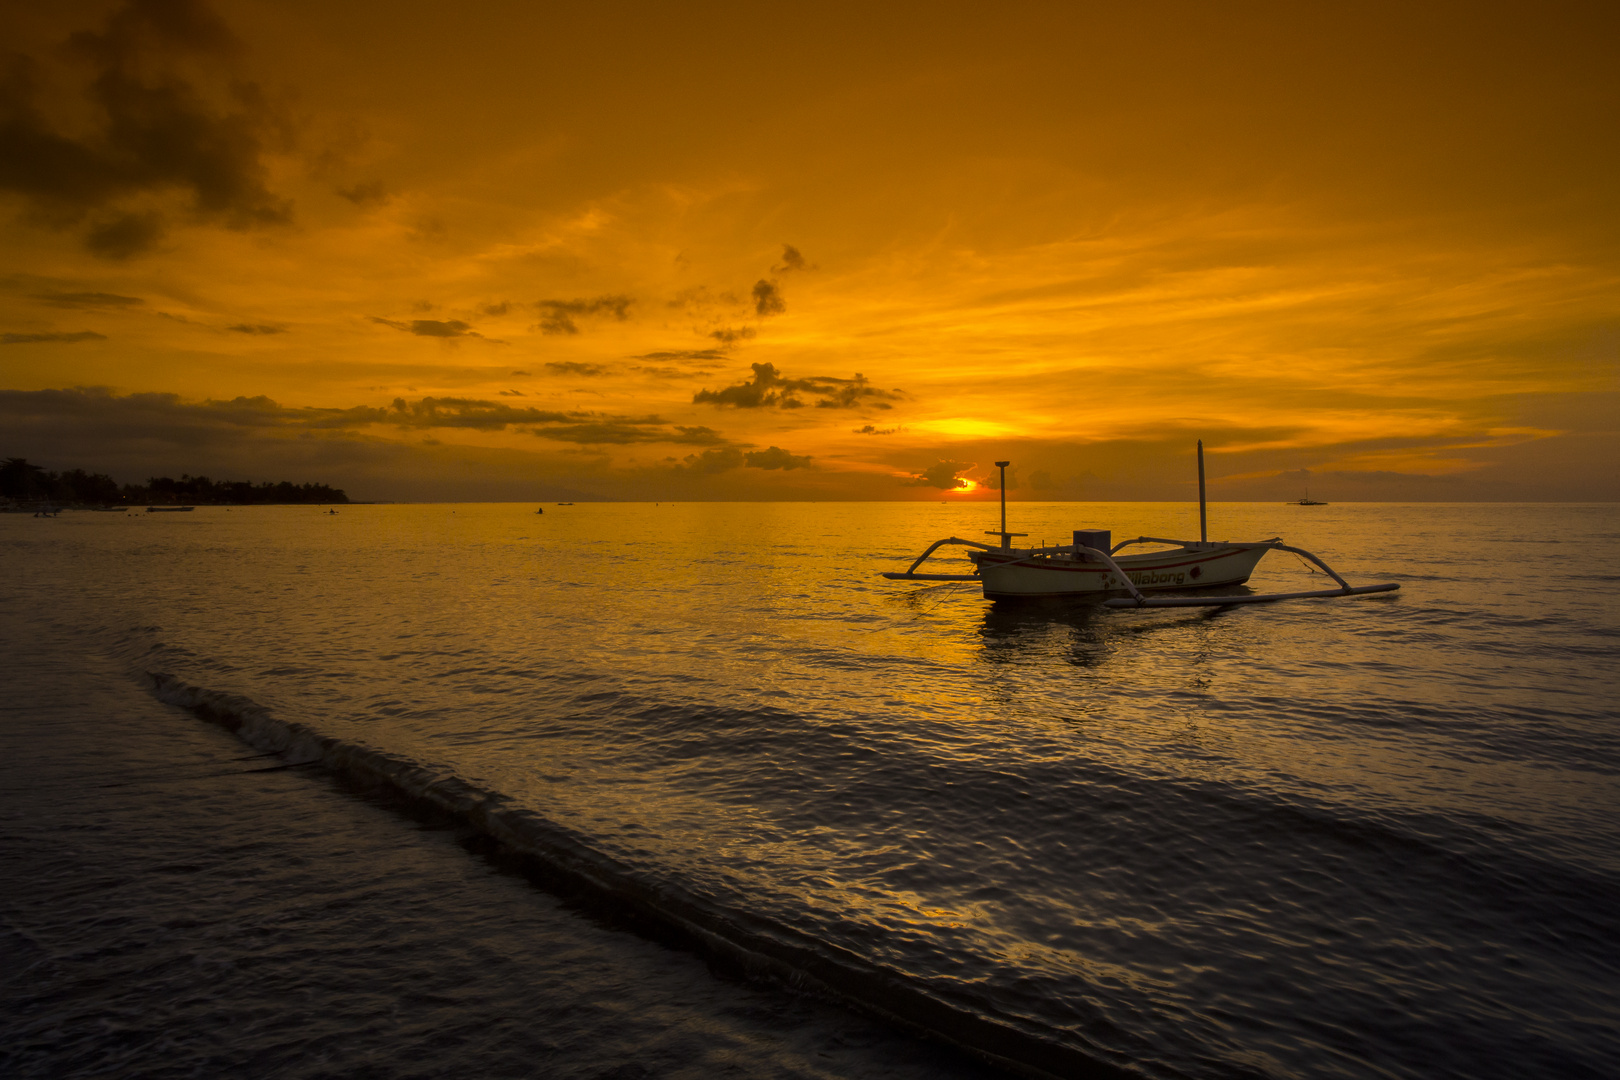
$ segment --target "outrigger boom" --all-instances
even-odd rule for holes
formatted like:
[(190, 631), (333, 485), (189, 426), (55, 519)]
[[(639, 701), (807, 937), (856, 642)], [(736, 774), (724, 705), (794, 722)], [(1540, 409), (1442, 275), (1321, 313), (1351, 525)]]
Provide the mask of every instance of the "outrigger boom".
[[(1000, 547), (952, 536), (932, 543), (904, 572), (885, 572), (881, 576), (894, 580), (937, 581), (981, 581), (986, 599), (1001, 600), (1045, 597), (1095, 598), (1108, 608), (1219, 607), (1313, 597), (1337, 597), (1396, 591), (1398, 583), (1353, 586), (1312, 552), (1283, 543), (1280, 537), (1251, 542), (1183, 540), (1144, 536), (1110, 545), (1110, 530), (1076, 530), (1072, 544), (1023, 549), (1011, 548), (1012, 537), (1005, 520), (1005, 462), (996, 463), (1003, 471), (1001, 529), (991, 533), (1001, 539)], [(1312, 562), (1336, 582), (1339, 588), (1246, 595), (1159, 596), (1147, 594), (1245, 584), (1260, 559), (1269, 551), (1288, 551)], [(950, 545), (967, 547), (976, 571), (970, 574), (919, 573), (917, 568), (941, 547)], [(1122, 549), (1139, 544), (1165, 545), (1170, 549), (1115, 557)], [(1202, 447), (1199, 443), (1201, 532), (1207, 537), (1203, 492)]]

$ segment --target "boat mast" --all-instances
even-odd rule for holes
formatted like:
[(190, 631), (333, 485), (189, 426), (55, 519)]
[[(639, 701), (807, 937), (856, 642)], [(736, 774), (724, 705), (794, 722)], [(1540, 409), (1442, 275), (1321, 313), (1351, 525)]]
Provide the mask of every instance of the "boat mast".
[(1007, 534), (1006, 505), (1006, 486), (1005, 471), (1011, 461), (999, 461), (994, 463), (1000, 471), (1000, 499), (1001, 535), (1005, 538)]
[(1199, 497), (1200, 527), (1200, 542), (1207, 542), (1206, 484), (1205, 479), (1204, 456), (1202, 440), (1200, 438), (1197, 442), (1198, 487)]
[(1000, 537), (1002, 550), (1011, 550), (1011, 538), (1017, 536), (1027, 536), (1023, 533), (1011, 533), (1007, 531), (1006, 522), (1006, 484), (1005, 469), (1010, 465), (1010, 461), (1001, 461), (993, 463), (1000, 469), (1001, 528), (999, 532), (986, 531), (986, 535), (995, 535)]

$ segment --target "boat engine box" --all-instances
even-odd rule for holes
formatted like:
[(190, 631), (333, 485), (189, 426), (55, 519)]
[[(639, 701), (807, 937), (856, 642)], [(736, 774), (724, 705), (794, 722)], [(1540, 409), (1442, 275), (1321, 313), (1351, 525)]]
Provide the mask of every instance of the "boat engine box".
[(1073, 544), (1094, 548), (1108, 553), (1111, 548), (1111, 530), (1101, 529), (1078, 529), (1073, 531)]

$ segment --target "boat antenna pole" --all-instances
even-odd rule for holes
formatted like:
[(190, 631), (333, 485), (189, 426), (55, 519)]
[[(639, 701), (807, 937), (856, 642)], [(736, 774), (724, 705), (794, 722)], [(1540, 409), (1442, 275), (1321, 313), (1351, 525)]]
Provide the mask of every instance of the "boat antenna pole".
[(1001, 526), (1000, 532), (986, 531), (986, 535), (995, 535), (1000, 538), (1002, 550), (1011, 550), (1011, 539), (1016, 536), (1022, 537), (1028, 535), (1024, 533), (1011, 533), (1007, 531), (1006, 510), (1006, 468), (1010, 465), (1010, 461), (1000, 461), (993, 463), (1001, 470), (1000, 479)]
[(994, 463), (1000, 471), (1000, 500), (1001, 522), (1001, 533), (1003, 537), (1003, 546), (1007, 545), (1006, 494), (1006, 478), (1005, 471), (1011, 461), (999, 461)]
[(1199, 501), (1200, 527), (1200, 542), (1207, 542), (1206, 484), (1205, 479), (1204, 456), (1202, 440), (1200, 438), (1197, 442), (1198, 487)]

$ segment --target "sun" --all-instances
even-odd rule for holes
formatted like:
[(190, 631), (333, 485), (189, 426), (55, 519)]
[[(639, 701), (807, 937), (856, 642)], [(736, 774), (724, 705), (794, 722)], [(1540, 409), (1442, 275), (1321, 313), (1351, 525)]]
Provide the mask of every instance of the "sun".
[(962, 481), (962, 486), (952, 489), (952, 493), (960, 495), (974, 492), (981, 486), (978, 482), (967, 478), (960, 478)]

